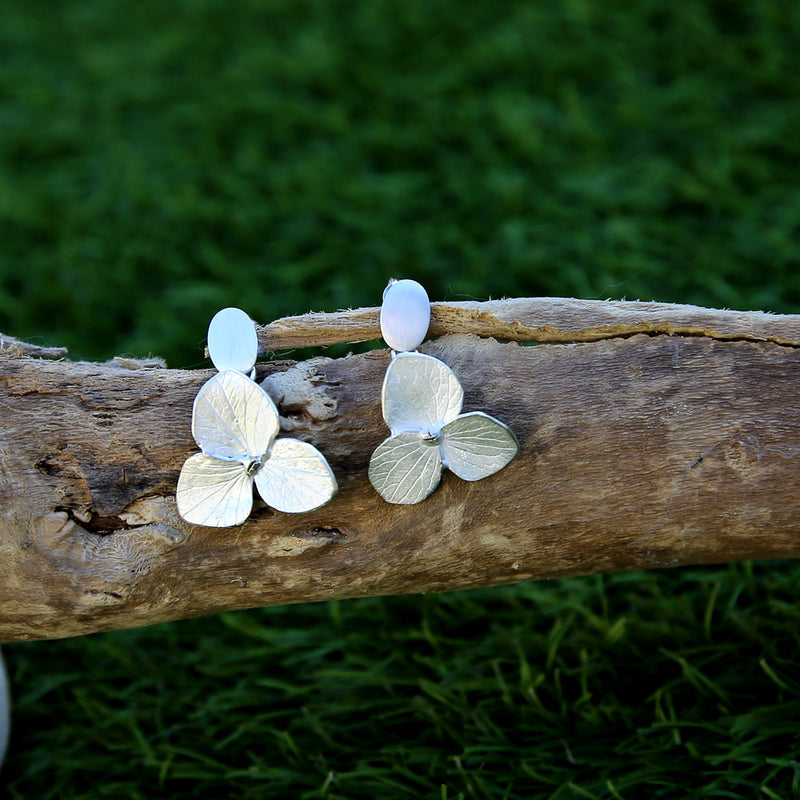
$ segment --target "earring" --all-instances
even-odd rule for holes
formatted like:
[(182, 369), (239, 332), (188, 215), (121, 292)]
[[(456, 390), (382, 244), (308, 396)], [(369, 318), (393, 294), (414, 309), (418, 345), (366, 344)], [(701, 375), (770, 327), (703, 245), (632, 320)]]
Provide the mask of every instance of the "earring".
[(258, 346), (255, 325), (246, 313), (236, 308), (226, 308), (217, 313), (209, 325), (208, 346), (210, 358), (219, 372), (204, 384), (194, 401), (192, 416), (192, 434), (202, 452), (189, 457), (182, 467), (176, 490), (178, 513), (188, 523), (213, 527), (228, 527), (242, 524), (250, 514), (253, 503), (253, 483), (266, 504), (280, 512), (299, 513), (313, 510), (329, 502), (337, 492), (336, 480), (324, 456), (310, 444), (290, 438), (277, 439), (280, 419), (275, 404), (261, 386), (254, 382)]
[(519, 446), (513, 432), (504, 424), (480, 411), (462, 414), (463, 390), (454, 373), (441, 361), (431, 356), (414, 352), (426, 335), (430, 320), (430, 304), (424, 288), (413, 280), (391, 280), (384, 293), (380, 319), (382, 336), (393, 352), (382, 387), (382, 414), (392, 434), (374, 452), (370, 461), (369, 480), (383, 499), (393, 504), (416, 504), (427, 498), (438, 486), (444, 467), (466, 481), (476, 481), (489, 476), (505, 467), (518, 452)]

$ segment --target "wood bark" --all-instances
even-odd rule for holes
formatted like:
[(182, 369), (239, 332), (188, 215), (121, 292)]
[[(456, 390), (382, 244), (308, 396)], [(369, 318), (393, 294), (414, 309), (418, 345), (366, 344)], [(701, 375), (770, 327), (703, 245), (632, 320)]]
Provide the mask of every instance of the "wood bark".
[[(57, 355), (0, 336), (0, 640), (64, 637), (246, 607), (372, 595), (440, 591), (561, 576), (762, 558), (788, 558), (800, 555), (800, 317), (657, 304), (520, 298), (486, 303), (434, 304), (433, 334), (444, 336), (420, 348), (448, 363), (465, 388), (465, 410), (484, 410), (511, 426), (520, 441), (521, 452), (504, 471), (475, 484), (446, 473), (434, 495), (415, 507), (383, 503), (366, 479), (371, 452), (388, 434), (380, 413), (380, 389), (389, 355), (385, 349), (343, 358), (261, 362), (257, 376), (279, 405), (282, 430), (316, 445), (329, 460), (341, 487), (333, 503), (308, 514), (275, 513), (258, 500), (246, 524), (223, 530), (189, 526), (176, 515), (174, 492), (181, 465), (197, 448), (190, 433), (191, 402), (213, 370), (179, 371), (124, 359), (100, 365), (38, 358)], [(269, 349), (379, 338), (375, 308), (277, 321), (260, 329), (261, 344)]]

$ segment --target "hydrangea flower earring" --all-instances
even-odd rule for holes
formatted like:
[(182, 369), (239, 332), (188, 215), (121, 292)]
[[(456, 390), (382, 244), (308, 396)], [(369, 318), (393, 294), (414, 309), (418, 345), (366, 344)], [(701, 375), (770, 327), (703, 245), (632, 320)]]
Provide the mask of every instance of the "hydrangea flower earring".
[(517, 453), (519, 447), (513, 432), (504, 424), (481, 411), (461, 414), (463, 390), (455, 375), (441, 360), (415, 351), (427, 333), (430, 320), (430, 304), (424, 288), (414, 280), (391, 281), (384, 293), (381, 315), (381, 330), (384, 339), (393, 351), (382, 389), (382, 413), (392, 435), (373, 452), (369, 468), (369, 480), (383, 499), (393, 504), (416, 504), (427, 498), (438, 486), (444, 467), (464, 480), (476, 481), (489, 476), (505, 467)]
[(213, 527), (229, 527), (244, 523), (253, 508), (253, 483), (266, 504), (279, 511), (293, 513), (311, 511), (329, 502), (337, 492), (336, 480), (326, 460), (318, 450), (308, 443), (288, 438), (278, 439), (279, 415), (271, 397), (253, 380), (258, 347), (255, 326), (246, 313), (234, 307), (217, 312), (210, 325), (208, 335), (209, 355), (219, 372), (202, 386), (194, 402), (192, 417), (192, 433), (202, 452), (189, 457), (183, 465), (177, 485), (176, 498), (179, 515), (189, 523)]

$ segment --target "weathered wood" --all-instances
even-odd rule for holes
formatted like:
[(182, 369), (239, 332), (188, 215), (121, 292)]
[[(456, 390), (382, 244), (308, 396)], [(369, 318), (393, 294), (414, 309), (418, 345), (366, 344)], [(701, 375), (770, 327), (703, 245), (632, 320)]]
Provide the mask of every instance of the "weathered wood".
[(37, 358), (60, 358), (67, 355), (67, 348), (61, 347), (50, 347), (27, 343), (6, 335), (0, 334), (0, 356), (18, 357), (25, 356)]
[[(384, 504), (367, 482), (369, 454), (388, 433), (381, 419), (379, 393), (388, 355), (384, 350), (344, 358), (262, 364), (258, 377), (279, 403), (283, 429), (314, 443), (329, 459), (341, 488), (331, 505), (297, 517), (273, 512), (258, 501), (248, 522), (236, 529), (218, 530), (187, 526), (175, 512), (174, 490), (181, 464), (196, 449), (190, 433), (191, 405), (196, 392), (211, 373), (44, 361), (0, 352), (0, 639), (51, 638), (133, 626), (236, 608), (382, 594), (438, 591), (567, 575), (760, 558), (795, 557), (800, 554), (800, 372), (800, 317), (709, 311), (714, 323), (692, 325), (682, 335), (665, 335), (671, 322), (654, 307), (647, 335), (636, 335), (643, 304), (637, 304), (628, 320), (599, 342), (531, 347), (454, 334), (421, 347), (452, 366), (466, 390), (465, 410), (482, 409), (511, 425), (521, 443), (521, 454), (500, 474), (471, 485), (446, 472), (440, 488), (421, 505), (405, 507)], [(571, 301), (576, 331), (597, 327), (595, 304), (586, 304), (586, 324), (580, 324), (580, 301)], [(512, 301), (529, 329), (542, 301)]]
[[(430, 336), (460, 333), (525, 343), (569, 344), (629, 336), (637, 333), (700, 336), (724, 340), (769, 341), (796, 346), (800, 343), (800, 317), (756, 312), (723, 311), (695, 306), (645, 302), (579, 300), (570, 298), (516, 298), (485, 302), (432, 302)], [(299, 316), (282, 318), (259, 328), (259, 343), (262, 351), (370, 341), (380, 339), (379, 308), (366, 308), (329, 313), (310, 313)]]

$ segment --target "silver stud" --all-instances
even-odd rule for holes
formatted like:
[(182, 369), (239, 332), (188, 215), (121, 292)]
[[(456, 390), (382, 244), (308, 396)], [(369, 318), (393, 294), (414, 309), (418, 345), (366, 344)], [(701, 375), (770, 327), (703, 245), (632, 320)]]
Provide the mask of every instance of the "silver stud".
[(208, 349), (211, 360), (218, 371), (236, 370), (248, 375), (253, 368), (258, 354), (258, 343), (255, 325), (248, 315), (239, 308), (229, 307), (219, 311), (212, 319), (208, 331)]
[(390, 281), (384, 292), (380, 318), (382, 336), (391, 349), (400, 352), (416, 350), (426, 336), (430, 322), (430, 302), (426, 291), (418, 282), (408, 279)]

